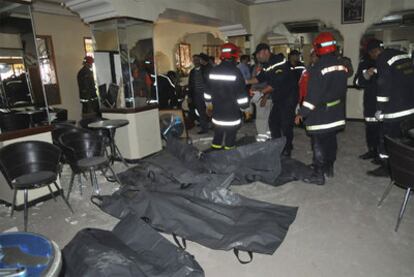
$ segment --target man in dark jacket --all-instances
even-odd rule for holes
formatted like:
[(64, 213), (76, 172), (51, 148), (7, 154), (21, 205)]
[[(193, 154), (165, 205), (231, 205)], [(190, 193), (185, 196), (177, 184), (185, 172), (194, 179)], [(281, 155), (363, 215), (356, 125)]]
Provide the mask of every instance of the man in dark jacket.
[(340, 62), (335, 53), (336, 49), (336, 41), (331, 33), (323, 32), (316, 37), (313, 44), (316, 52), (320, 59), (309, 71), (310, 75), (307, 94), (295, 122), (299, 124), (303, 118), (307, 133), (311, 136), (313, 155), (313, 174), (303, 181), (320, 185), (325, 184), (325, 175), (328, 177), (333, 177), (333, 171), (337, 150), (337, 132), (345, 127), (345, 102), (347, 86), (347, 76), (348, 70), (346, 66)]
[(368, 152), (359, 156), (362, 159), (374, 159), (378, 156), (379, 134), (380, 126), (379, 122), (375, 117), (376, 108), (377, 106), (376, 99), (378, 87), (377, 86), (377, 72), (376, 65), (375, 61), (370, 58), (367, 53), (361, 60), (358, 67), (357, 72), (354, 79), (354, 85), (364, 90), (363, 101), (363, 111), (365, 122), (365, 127), (366, 141)]
[(208, 76), (208, 72), (211, 66), (202, 66), (201, 61), (200, 55), (193, 55), (193, 60), (194, 68), (190, 72), (188, 86), (189, 91), (189, 95), (195, 108), (195, 112), (199, 119), (200, 126), (201, 130), (197, 134), (204, 134), (208, 132), (208, 116), (206, 111), (206, 107), (203, 95), (205, 91), (206, 83)]
[(99, 113), (99, 101), (97, 96), (94, 78), (92, 68), (93, 62), (94, 64), (94, 60), (91, 56), (86, 56), (83, 61), (83, 66), (80, 70), (77, 75), (78, 87), (79, 87), (80, 101), (82, 105), (82, 114), (88, 114), (95, 113), (95, 114)]
[(247, 81), (247, 84), (256, 84), (262, 82), (267, 82), (268, 86), (261, 90), (264, 95), (271, 94), (273, 105), (269, 117), (269, 126), (272, 138), (286, 137), (286, 143), (283, 155), (290, 156), (293, 146), (292, 142), (293, 140), (294, 110), (291, 106), (297, 104), (297, 95), (295, 99), (294, 80), (288, 63), (282, 53), (275, 55), (271, 53), (269, 45), (262, 43), (257, 45), (255, 53), (257, 60), (264, 65), (262, 71), (254, 79)]
[(383, 166), (367, 173), (370, 175), (379, 176), (387, 176), (388, 170), (386, 161), (388, 157), (384, 144), (384, 137), (387, 136), (394, 138), (399, 138), (402, 136), (401, 131), (401, 123), (405, 120), (414, 116), (414, 67), (412, 63), (410, 55), (404, 52), (394, 49), (384, 49), (382, 42), (378, 40), (374, 39), (368, 43), (367, 48), (369, 54), (372, 59), (376, 61), (376, 66), (378, 74), (378, 85), (376, 118), (382, 122), (381, 125), (379, 153), (380, 158), (383, 159)]
[(217, 66), (211, 69), (209, 76), (208, 86), (204, 96), (205, 101), (211, 103), (213, 107), (212, 116), (212, 122), (214, 125), (214, 137), (211, 147), (214, 149), (223, 149), (227, 150), (235, 147), (236, 135), (241, 123), (241, 108), (247, 108), (249, 105), (248, 97), (244, 79), (236, 64), (239, 54), (239, 48), (235, 45), (231, 43), (226, 43), (221, 46), (221, 56), (222, 62)]

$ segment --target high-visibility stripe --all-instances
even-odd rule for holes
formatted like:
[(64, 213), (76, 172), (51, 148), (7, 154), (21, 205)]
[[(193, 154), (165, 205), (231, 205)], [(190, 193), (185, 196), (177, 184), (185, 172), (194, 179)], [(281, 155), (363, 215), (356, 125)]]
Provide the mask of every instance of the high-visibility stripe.
[(211, 143), (211, 148), (217, 149), (221, 149), (222, 147), (222, 145), (212, 144)]
[(326, 103), (327, 108), (328, 107), (332, 107), (337, 105), (341, 103), (341, 100), (339, 99), (331, 102)]
[(125, 101), (128, 102), (133, 102), (134, 101), (134, 97), (128, 97), (130, 98), (125, 98)]
[(335, 65), (337, 66), (333, 66), (327, 67), (321, 70), (322, 75), (336, 71), (343, 71), (348, 72), (348, 70), (345, 66), (341, 65)]
[(329, 42), (324, 42), (320, 44), (321, 47), (325, 47), (333, 45), (336, 45), (336, 41), (327, 41)]
[(365, 121), (368, 122), (378, 122), (378, 120), (374, 117), (365, 117)]
[(158, 75), (161, 76), (167, 79), (170, 85), (175, 88), (175, 85), (174, 85), (169, 77), (165, 75), (161, 74)]
[(411, 56), (407, 54), (401, 54), (403, 55), (398, 55), (394, 56), (386, 62), (390, 65), (390, 66), (397, 61), (403, 59), (410, 59)]
[(227, 150), (235, 149), (235, 146), (230, 146), (232, 147), (225, 146), (224, 149)]
[(210, 94), (204, 93), (204, 98), (207, 100), (211, 100), (212, 98)]
[(80, 99), (80, 102), (83, 103), (84, 103), (97, 100), (99, 98), (97, 97), (93, 97), (95, 98), (87, 99)]
[(388, 159), (389, 157), (389, 155), (385, 154), (379, 153), (379, 157), (382, 159)]
[(303, 66), (298, 66), (294, 67), (291, 67), (292, 70), (304, 69), (303, 70), (306, 68)]
[(223, 48), (221, 51), (221, 52), (226, 53), (232, 52), (232, 49), (230, 48)]
[(158, 100), (151, 99), (150, 101), (149, 99), (149, 103), (158, 103)]
[(201, 116), (200, 115), (197, 109), (195, 109), (195, 113), (197, 116)]
[(268, 68), (264, 68), (263, 71), (267, 71), (266, 72), (271, 70), (276, 67), (282, 65), (286, 63), (286, 59), (283, 59), (281, 62), (277, 63), (267, 67)]
[(217, 120), (213, 118), (212, 121), (215, 124), (221, 126), (236, 126), (240, 124), (241, 123), (241, 119), (240, 119), (233, 121), (227, 121)]
[(243, 97), (245, 98), (241, 98), (237, 100), (238, 104), (244, 104), (248, 103), (248, 97)]
[(310, 110), (314, 110), (315, 109), (315, 105), (312, 104), (306, 101), (305, 100), (302, 104), (303, 106), (310, 109)]
[(214, 80), (230, 81), (234, 81), (236, 80), (236, 76), (234, 75), (230, 75), (214, 74), (209, 74), (209, 79)]
[(378, 103), (379, 102), (388, 102), (389, 101), (389, 97), (376, 96), (378, 97), (376, 97)]
[(414, 114), (414, 108), (411, 109), (402, 111), (394, 113), (384, 114), (383, 115), (384, 119), (390, 119), (402, 117), (409, 115)]
[(331, 123), (318, 125), (306, 126), (306, 128), (308, 131), (312, 131), (328, 129), (344, 125), (346, 124), (344, 119), (339, 121), (333, 122)]

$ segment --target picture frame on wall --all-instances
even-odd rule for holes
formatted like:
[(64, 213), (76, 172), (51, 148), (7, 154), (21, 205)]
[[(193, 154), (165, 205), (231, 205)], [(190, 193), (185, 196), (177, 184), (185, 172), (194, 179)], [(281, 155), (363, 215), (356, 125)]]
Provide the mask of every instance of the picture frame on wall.
[(176, 55), (176, 66), (178, 70), (181, 75), (186, 76), (188, 75), (191, 69), (192, 64), (191, 49), (191, 45), (187, 43), (179, 43), (177, 48)]
[(365, 2), (365, 0), (341, 0), (342, 4), (341, 6), (342, 8), (342, 24), (345, 24), (360, 23), (364, 22)]

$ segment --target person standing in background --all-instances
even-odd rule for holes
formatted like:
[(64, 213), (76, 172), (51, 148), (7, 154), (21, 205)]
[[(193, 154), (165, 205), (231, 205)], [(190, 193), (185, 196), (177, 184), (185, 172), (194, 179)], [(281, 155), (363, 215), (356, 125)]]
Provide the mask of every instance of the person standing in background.
[(82, 105), (82, 116), (86, 116), (88, 115), (93, 116), (97, 116), (99, 113), (99, 98), (98, 100), (92, 68), (94, 61), (93, 57), (86, 56), (83, 61), (83, 67), (78, 71), (77, 78), (79, 90), (80, 101)]
[(216, 150), (222, 149), (226, 150), (233, 149), (235, 146), (237, 132), (241, 125), (241, 109), (247, 108), (249, 104), (245, 81), (240, 71), (236, 66), (236, 62), (239, 56), (239, 48), (235, 45), (231, 43), (226, 43), (221, 46), (221, 57), (222, 62), (211, 70), (209, 74), (209, 80), (206, 92), (204, 94), (205, 101), (212, 104), (212, 122), (214, 125), (214, 135), (211, 149)]
[(196, 114), (199, 118), (200, 128), (201, 128), (198, 134), (203, 134), (208, 133), (208, 117), (206, 109), (206, 106), (203, 95), (204, 95), (206, 84), (206, 75), (209, 68), (202, 66), (201, 61), (200, 55), (193, 55), (193, 60), (194, 68), (190, 71), (189, 78), (188, 86), (189, 90), (189, 95), (193, 104), (194, 104)]

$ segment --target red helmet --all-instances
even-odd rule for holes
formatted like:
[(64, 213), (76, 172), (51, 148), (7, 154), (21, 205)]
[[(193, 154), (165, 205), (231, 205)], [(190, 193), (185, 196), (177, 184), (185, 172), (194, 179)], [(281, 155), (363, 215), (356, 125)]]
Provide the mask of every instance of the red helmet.
[(235, 44), (231, 43), (226, 43), (222, 45), (221, 44), (220, 59), (224, 60), (225, 59), (232, 59), (230, 58), (238, 59), (239, 57), (240, 50)]
[(94, 62), (94, 58), (90, 56), (86, 56), (83, 61), (84, 64), (87, 64), (92, 65)]
[(337, 47), (336, 46), (336, 41), (332, 33), (328, 32), (322, 32), (314, 39), (313, 46), (317, 55), (325, 55), (336, 51)]

